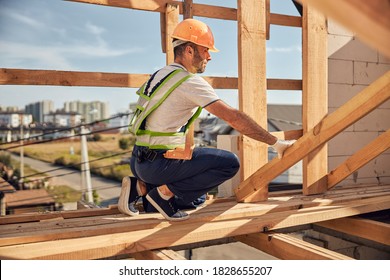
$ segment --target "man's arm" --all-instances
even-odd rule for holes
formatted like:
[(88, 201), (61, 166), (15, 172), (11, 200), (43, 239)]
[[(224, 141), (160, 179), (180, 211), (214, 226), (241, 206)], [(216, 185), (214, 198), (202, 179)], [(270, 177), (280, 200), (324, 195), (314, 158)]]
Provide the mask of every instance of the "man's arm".
[(271, 134), (254, 121), (253, 119), (246, 114), (228, 105), (224, 101), (219, 100), (205, 107), (207, 111), (225, 121), (232, 127), (242, 134), (254, 139), (265, 143), (271, 146), (277, 153), (280, 159), (283, 155), (284, 151), (296, 141), (294, 140), (281, 140)]
[(239, 132), (249, 137), (267, 144), (272, 145), (276, 143), (277, 139), (276, 137), (272, 135), (258, 124), (250, 117), (246, 114), (228, 105), (224, 101), (218, 100), (205, 107), (206, 110), (212, 114), (222, 119)]

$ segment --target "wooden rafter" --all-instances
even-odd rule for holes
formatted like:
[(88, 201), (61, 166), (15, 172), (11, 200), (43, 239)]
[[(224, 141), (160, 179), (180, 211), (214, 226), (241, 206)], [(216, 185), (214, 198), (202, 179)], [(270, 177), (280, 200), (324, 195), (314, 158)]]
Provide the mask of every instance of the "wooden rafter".
[[(351, 99), (332, 113), (328, 115), (312, 129), (306, 133), (291, 147), (287, 149), (282, 159), (275, 158), (255, 172), (254, 174), (240, 184), (235, 190), (237, 201), (243, 202), (258, 201), (262, 199), (264, 192), (268, 192), (268, 184), (276, 177), (313, 151), (328, 141), (349, 126), (379, 106), (390, 98), (390, 70), (380, 78)], [(262, 195), (257, 197), (258, 192)]]
[(356, 152), (345, 161), (333, 170), (327, 175), (327, 189), (330, 189), (336, 186), (337, 184), (357, 170), (390, 148), (390, 129), (383, 133), (370, 143), (360, 150)]
[(380, 243), (385, 245), (390, 246), (390, 224), (388, 224), (372, 220), (354, 217), (344, 218), (320, 222), (315, 224), (317, 226), (323, 227), (334, 230), (351, 235), (363, 238)]
[(257, 233), (248, 235), (235, 237), (235, 239), (250, 246), (260, 250), (277, 258), (287, 260), (352, 260), (349, 257), (298, 239), (286, 234), (274, 233)]

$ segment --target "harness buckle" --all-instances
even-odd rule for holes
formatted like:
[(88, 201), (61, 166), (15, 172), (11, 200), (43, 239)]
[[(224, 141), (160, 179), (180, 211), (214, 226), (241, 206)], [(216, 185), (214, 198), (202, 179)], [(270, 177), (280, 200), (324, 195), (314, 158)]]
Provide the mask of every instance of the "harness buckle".
[(145, 154), (144, 158), (146, 158), (149, 162), (153, 162), (156, 158), (157, 156), (157, 152), (154, 151), (150, 149), (149, 148)]

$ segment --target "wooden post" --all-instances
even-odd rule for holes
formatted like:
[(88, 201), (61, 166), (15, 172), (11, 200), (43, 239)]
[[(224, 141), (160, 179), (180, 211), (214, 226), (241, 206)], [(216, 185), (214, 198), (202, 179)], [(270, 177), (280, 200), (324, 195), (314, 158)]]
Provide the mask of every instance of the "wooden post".
[(165, 15), (165, 31), (166, 63), (168, 64), (173, 63), (174, 59), (172, 40), (171, 36), (179, 20), (179, 9), (177, 4), (167, 4)]
[(185, 19), (189, 18), (193, 18), (193, 0), (184, 0), (183, 5), (183, 18)]
[(271, 21), (270, 4), (270, 0), (266, 0), (266, 39), (269, 40), (270, 38), (270, 31)]
[[(239, 109), (247, 114), (266, 129), (267, 127), (267, 113), (266, 90), (267, 86), (266, 73), (266, 0), (238, 0), (237, 20), (238, 22), (238, 78), (239, 100)], [(268, 161), (268, 149), (267, 145), (244, 136), (240, 145), (240, 155), (242, 164), (241, 171), (241, 178), (244, 180), (251, 176), (254, 172)], [(255, 193), (259, 201), (268, 198), (268, 189), (264, 188), (262, 192)]]
[[(303, 132), (306, 133), (316, 126), (327, 114), (328, 108), (328, 102), (327, 98), (328, 92), (327, 42), (327, 37), (326, 20), (324, 16), (312, 8), (305, 5), (303, 7), (302, 49), (303, 60), (302, 66), (303, 70), (302, 111)], [(303, 194), (307, 195), (321, 193), (327, 190), (326, 180), (319, 180), (327, 174), (328, 157), (327, 150), (327, 144), (324, 144), (303, 159)]]

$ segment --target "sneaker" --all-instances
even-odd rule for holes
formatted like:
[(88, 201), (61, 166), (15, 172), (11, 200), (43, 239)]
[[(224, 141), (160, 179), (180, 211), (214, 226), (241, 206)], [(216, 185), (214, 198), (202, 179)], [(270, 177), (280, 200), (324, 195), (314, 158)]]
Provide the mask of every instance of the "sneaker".
[(168, 200), (163, 199), (159, 194), (157, 188), (154, 188), (148, 193), (146, 197), (149, 202), (168, 220), (173, 221), (178, 221), (185, 220), (189, 218), (188, 214), (179, 210), (176, 210), (172, 203), (174, 199), (174, 196), (172, 199)]
[(140, 196), (138, 195), (137, 184), (137, 179), (134, 177), (129, 177), (127, 176), (123, 178), (121, 191), (118, 203), (118, 208), (121, 213), (132, 216), (138, 215), (139, 213), (138, 209), (136, 208), (136, 204)]

